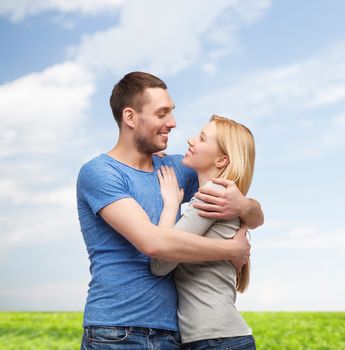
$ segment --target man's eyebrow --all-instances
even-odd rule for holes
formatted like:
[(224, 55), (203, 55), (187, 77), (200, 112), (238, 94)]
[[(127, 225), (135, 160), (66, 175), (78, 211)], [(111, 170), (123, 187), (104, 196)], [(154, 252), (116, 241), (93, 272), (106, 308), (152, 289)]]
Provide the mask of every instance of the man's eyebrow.
[(175, 108), (175, 104), (173, 107), (169, 107), (165, 106), (157, 108), (156, 111), (156, 112), (167, 111), (174, 110)]

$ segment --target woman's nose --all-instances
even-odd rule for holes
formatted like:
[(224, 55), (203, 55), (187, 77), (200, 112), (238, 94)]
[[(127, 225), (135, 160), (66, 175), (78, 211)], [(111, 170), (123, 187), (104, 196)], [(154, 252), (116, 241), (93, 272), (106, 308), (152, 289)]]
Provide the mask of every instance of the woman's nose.
[(194, 142), (192, 138), (191, 138), (187, 140), (187, 142), (189, 146), (193, 146), (194, 144)]

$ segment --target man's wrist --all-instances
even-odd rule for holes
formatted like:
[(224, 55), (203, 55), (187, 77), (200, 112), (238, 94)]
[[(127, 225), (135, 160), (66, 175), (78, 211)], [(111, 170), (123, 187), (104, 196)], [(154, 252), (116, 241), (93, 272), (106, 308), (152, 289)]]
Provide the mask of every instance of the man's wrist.
[(252, 205), (252, 203), (250, 199), (246, 197), (244, 197), (242, 207), (239, 215), (243, 222), (247, 218), (251, 211)]

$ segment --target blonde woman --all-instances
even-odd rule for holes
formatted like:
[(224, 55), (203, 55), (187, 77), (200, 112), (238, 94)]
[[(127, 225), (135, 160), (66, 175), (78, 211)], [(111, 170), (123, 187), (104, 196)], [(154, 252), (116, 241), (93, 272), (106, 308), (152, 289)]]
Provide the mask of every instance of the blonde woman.
[[(176, 287), (178, 291), (178, 315), (180, 332), (184, 349), (192, 350), (221, 349), (232, 349), (251, 350), (255, 349), (255, 342), (251, 330), (235, 307), (236, 292), (245, 290), (249, 281), (249, 261), (238, 273), (230, 261), (219, 261), (199, 263), (175, 263), (165, 262), (155, 259), (151, 259), (151, 271), (156, 275), (163, 276), (173, 271)], [(248, 128), (232, 120), (214, 115), (196, 138), (188, 140), (189, 148), (183, 159), (183, 163), (197, 172), (199, 185), (225, 190), (223, 186), (211, 181), (215, 178), (223, 178), (234, 181), (244, 196), (248, 192), (253, 175), (255, 156), (255, 148), (253, 136)], [(172, 227), (216, 239), (231, 239), (240, 225), (239, 218), (231, 220), (217, 220), (200, 217), (193, 204), (197, 199), (192, 199), (184, 214), (175, 225), (175, 220), (183, 195), (182, 190), (178, 189), (178, 184), (172, 168), (162, 167), (158, 174), (164, 206), (160, 219), (159, 226)]]

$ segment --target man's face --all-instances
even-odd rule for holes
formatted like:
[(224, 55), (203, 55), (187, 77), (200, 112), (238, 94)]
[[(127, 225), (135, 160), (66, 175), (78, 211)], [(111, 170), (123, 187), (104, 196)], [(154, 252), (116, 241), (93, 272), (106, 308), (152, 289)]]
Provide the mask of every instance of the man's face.
[(172, 112), (175, 107), (173, 101), (167, 91), (167, 90), (160, 88), (151, 88), (146, 89), (147, 99), (147, 103), (142, 106), (142, 111), (138, 113), (138, 124), (136, 128), (134, 136), (135, 138), (138, 151), (143, 153), (150, 154), (161, 151), (167, 148), (168, 139), (168, 135), (171, 129), (176, 127), (176, 123)]

